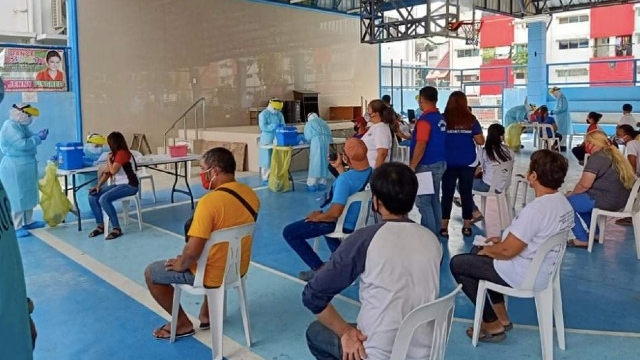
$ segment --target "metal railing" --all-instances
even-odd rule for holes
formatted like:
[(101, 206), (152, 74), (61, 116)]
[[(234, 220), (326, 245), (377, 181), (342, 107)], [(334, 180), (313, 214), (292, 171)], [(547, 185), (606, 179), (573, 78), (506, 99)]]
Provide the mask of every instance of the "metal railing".
[(178, 132), (176, 127), (182, 120), (182, 126), (184, 133), (184, 140), (188, 140), (187, 131), (187, 123), (189, 119), (193, 119), (193, 129), (195, 133), (195, 140), (199, 140), (199, 132), (200, 128), (198, 122), (198, 114), (201, 109), (202, 129), (206, 129), (205, 117), (206, 99), (202, 97), (196, 101), (179, 117), (171, 125), (164, 133), (164, 146), (165, 154), (168, 154), (168, 150), (170, 133), (173, 132), (172, 139), (172, 144), (176, 143)]

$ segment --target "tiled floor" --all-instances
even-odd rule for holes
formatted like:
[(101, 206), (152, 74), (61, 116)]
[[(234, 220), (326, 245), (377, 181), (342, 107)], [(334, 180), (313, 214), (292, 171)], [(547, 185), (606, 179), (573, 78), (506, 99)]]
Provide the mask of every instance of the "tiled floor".
[[(168, 190), (158, 190), (158, 204), (152, 204), (149, 196), (144, 196), (143, 231), (139, 233), (135, 221), (125, 227), (125, 236), (107, 243), (100, 238), (88, 239), (87, 234), (93, 225), (90, 220), (80, 234), (72, 223), (54, 228), (33, 231), (36, 236), (20, 239), (28, 290), (37, 305), (34, 315), (39, 331), (36, 359), (168, 359), (184, 358), (203, 359), (209, 357), (209, 331), (199, 331), (195, 339), (180, 340), (174, 344), (154, 340), (149, 334), (167, 318), (149, 296), (144, 286), (143, 269), (152, 261), (174, 256), (182, 249), (182, 223), (192, 214), (188, 203), (168, 205)], [(260, 186), (256, 176), (242, 178), (256, 189), (262, 202), (253, 251), (253, 262), (248, 279), (248, 295), (254, 342), (250, 351), (243, 347), (244, 338), (235, 296), (231, 295), (229, 317), (225, 324), (225, 356), (232, 359), (312, 359), (305, 346), (304, 329), (313, 317), (300, 303), (303, 283), (292, 277), (305, 267), (281, 237), (282, 227), (319, 206), (318, 195), (299, 191), (281, 194), (272, 193)], [(557, 359), (578, 359), (635, 358), (640, 350), (640, 263), (636, 258), (632, 230), (611, 224), (607, 229), (605, 246), (597, 245), (591, 254), (581, 249), (568, 249), (562, 268), (562, 283), (567, 343), (566, 351), (554, 349)], [(485, 358), (500, 359), (540, 359), (540, 345), (533, 301), (514, 299), (508, 303), (516, 327), (505, 342), (497, 345), (483, 344), (474, 349), (464, 333), (474, 309), (468, 299), (461, 295), (457, 299), (456, 317), (447, 352), (447, 359)], [(453, 227), (450, 239), (443, 244), (445, 254), (441, 274), (441, 293), (447, 293), (455, 287), (448, 269), (448, 259), (454, 254), (469, 251), (471, 239), (464, 239)], [(358, 287), (352, 285), (335, 302), (340, 312), (353, 321), (358, 310)], [(576, 162), (571, 159), (571, 172), (567, 179), (567, 190), (579, 179), (580, 169)], [(525, 150), (518, 156), (516, 173), (526, 171), (530, 151)], [(186, 296), (185, 305), (190, 314), (197, 314), (200, 299)], [(453, 215), (459, 228), (459, 212)], [(197, 196), (205, 191), (197, 188)], [(322, 256), (329, 256), (324, 248)]]

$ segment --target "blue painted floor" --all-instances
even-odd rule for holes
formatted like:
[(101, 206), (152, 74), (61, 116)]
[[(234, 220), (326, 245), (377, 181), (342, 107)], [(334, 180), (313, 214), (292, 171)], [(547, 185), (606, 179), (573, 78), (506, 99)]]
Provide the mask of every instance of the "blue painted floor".
[[(108, 359), (119, 358), (144, 359), (207, 358), (210, 350), (195, 339), (181, 340), (172, 345), (155, 340), (150, 335), (152, 329), (163, 323), (163, 319), (138, 301), (140, 289), (144, 288), (143, 270), (151, 261), (176, 256), (183, 247), (182, 224), (193, 212), (187, 203), (154, 209), (149, 196), (143, 202), (143, 231), (139, 232), (134, 220), (124, 228), (125, 236), (109, 243), (100, 238), (88, 239), (87, 234), (95, 224), (88, 220), (79, 234), (73, 223), (41, 231), (38, 236), (20, 239), (29, 294), (36, 302), (35, 320), (40, 331), (36, 359)], [(561, 272), (567, 344), (566, 352), (555, 348), (556, 357), (564, 359), (636, 358), (640, 348), (640, 263), (636, 258), (632, 230), (609, 223), (605, 245), (597, 245), (591, 254), (581, 249), (568, 249)], [(304, 341), (305, 326), (314, 318), (301, 304), (302, 283), (294, 278), (305, 266), (282, 239), (281, 232), (285, 225), (300, 218), (319, 206), (319, 194), (303, 192), (303, 183), (299, 183), (297, 192), (274, 194), (265, 189), (257, 191), (262, 203), (253, 250), (253, 262), (247, 284), (254, 343), (251, 349), (259, 357), (267, 359), (311, 359)], [(540, 345), (533, 301), (514, 299), (509, 301), (509, 310), (516, 327), (502, 344), (472, 347), (464, 332), (473, 313), (473, 307), (467, 298), (461, 295), (457, 299), (456, 318), (447, 353), (449, 359), (486, 358), (501, 359), (540, 358)], [(86, 269), (63, 255), (70, 251), (59, 245), (67, 246), (107, 267), (108, 271), (132, 280), (137, 290), (128, 289), (119, 290), (92, 273), (95, 269)], [(470, 250), (471, 239), (464, 241), (458, 230), (452, 230), (450, 239), (443, 244), (445, 251), (441, 277), (441, 293), (446, 293), (455, 287), (448, 268), (450, 256)], [(229, 317), (225, 324), (225, 336), (241, 344), (245, 344), (236, 298), (232, 295), (229, 302)], [(349, 320), (356, 320), (358, 287), (352, 285), (335, 302), (340, 312)], [(183, 303), (190, 314), (197, 315), (200, 299), (186, 296)], [(571, 174), (566, 181), (573, 186), (581, 171), (575, 162), (571, 160)], [(517, 173), (526, 170), (529, 151), (519, 155)], [(168, 204), (168, 191), (161, 190), (157, 206)], [(255, 187), (261, 186), (255, 176), (241, 180)], [(459, 209), (455, 209), (453, 217), (460, 221)], [(197, 196), (205, 192), (196, 185)], [(62, 253), (44, 243), (61, 248)], [(328, 257), (328, 251), (323, 247), (323, 256)]]

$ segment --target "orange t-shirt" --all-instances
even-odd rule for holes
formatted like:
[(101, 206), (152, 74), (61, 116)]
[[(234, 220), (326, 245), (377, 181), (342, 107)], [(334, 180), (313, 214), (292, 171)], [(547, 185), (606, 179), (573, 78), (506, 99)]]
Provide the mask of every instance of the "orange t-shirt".
[(64, 74), (63, 72), (58, 70), (54, 78), (51, 77), (48, 71), (48, 69), (44, 69), (36, 74), (36, 81), (64, 81)]
[[(189, 237), (195, 237), (209, 239), (214, 231), (237, 226), (249, 224), (254, 222), (254, 218), (239, 200), (229, 193), (214, 190), (201, 198), (198, 202), (191, 226), (188, 232)], [(204, 277), (204, 286), (210, 288), (218, 287), (222, 284), (228, 249), (228, 243), (213, 245), (210, 251)], [(259, 211), (260, 203), (256, 193), (247, 185), (237, 182), (230, 182), (220, 186), (234, 191), (252, 207), (256, 213)], [(241, 243), (241, 262), (240, 267), (241, 275), (244, 276), (248, 270), (251, 256), (252, 237), (245, 237)], [(190, 269), (192, 273), (196, 273), (198, 264), (193, 264)]]

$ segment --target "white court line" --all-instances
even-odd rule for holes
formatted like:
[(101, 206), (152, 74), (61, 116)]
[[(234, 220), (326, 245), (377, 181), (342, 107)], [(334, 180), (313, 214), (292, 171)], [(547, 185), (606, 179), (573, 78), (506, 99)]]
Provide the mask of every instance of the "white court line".
[[(640, 333), (627, 332), (609, 331), (597, 330), (579, 329), (565, 328), (565, 332), (569, 333), (589, 335), (601, 335), (621, 337), (632, 338), (640, 338)], [(251, 261), (251, 265), (291, 281), (303, 285), (307, 283), (297, 278), (261, 264)], [(145, 223), (144, 225), (171, 236), (183, 239), (182, 236), (170, 231), (157, 226)], [(334, 297), (352, 305), (359, 306), (361, 305), (359, 301), (347, 297), (340, 294)], [(538, 331), (538, 326), (532, 325), (524, 325), (514, 324), (514, 328)], [(474, 320), (463, 318), (454, 318), (453, 321), (468, 324), (472, 324)]]
[[(32, 234), (58, 251), (96, 275), (116, 288), (122, 291), (127, 295), (165, 319), (170, 322), (170, 317), (156, 302), (152, 297), (147, 289), (130, 279), (124, 276), (117, 271), (107, 266), (53, 235), (44, 229), (39, 229), (35, 230), (31, 230)], [(263, 358), (236, 342), (224, 335), (223, 339), (224, 357), (230, 359), (253, 360), (263, 360)], [(211, 348), (211, 340), (210, 331), (196, 331), (195, 338), (205, 345)], [(188, 314), (190, 320), (194, 323), (198, 322), (198, 318)], [(149, 336), (151, 336), (151, 331), (153, 326), (149, 323)]]
[[(566, 328), (565, 331), (569, 333), (591, 335), (601, 335), (634, 338), (640, 338), (640, 333), (624, 332)], [(251, 265), (281, 277), (302, 285), (307, 284), (304, 281), (289, 275), (255, 262), (251, 261)], [(190, 203), (190, 199), (185, 201), (161, 205), (140, 210), (143, 212), (165, 208)], [(154, 225), (143, 222), (144, 225), (155, 229), (166, 234), (180, 238), (184, 238), (182, 236)], [(356, 306), (360, 306), (360, 303), (357, 301), (342, 295), (337, 295), (336, 298)], [(515, 328), (531, 330), (538, 330), (538, 326), (530, 325), (514, 325)], [(473, 319), (455, 318), (452, 321), (469, 324), (473, 323)], [(255, 191), (263, 190), (268, 188), (268, 186), (261, 186), (252, 189)], [(294, 179), (294, 182), (302, 183), (306, 183), (305, 179)], [(206, 344), (211, 347), (210, 338)], [(164, 312), (160, 307), (160, 312)], [(77, 222), (65, 223), (72, 224)], [(43, 233), (49, 234), (47, 231)], [(55, 248), (56, 246), (49, 244)], [(142, 303), (139, 299), (136, 300)], [(241, 346), (237, 343), (234, 344)], [(152, 302), (155, 303), (152, 298)], [(87, 267), (89, 270), (93, 271)]]

